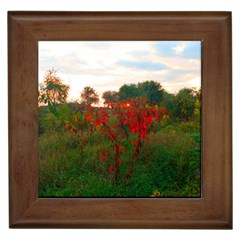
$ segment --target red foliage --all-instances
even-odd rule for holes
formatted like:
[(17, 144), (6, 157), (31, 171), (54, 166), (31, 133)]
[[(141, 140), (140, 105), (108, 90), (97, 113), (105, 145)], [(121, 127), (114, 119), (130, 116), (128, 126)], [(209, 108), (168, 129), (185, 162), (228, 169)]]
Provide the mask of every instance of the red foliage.
[(165, 108), (161, 108), (160, 111), (161, 114), (164, 115), (168, 115), (168, 110)]
[[(148, 136), (150, 127), (154, 121), (158, 121), (161, 120), (162, 116), (168, 114), (167, 109), (147, 106), (145, 99), (139, 99), (137, 100), (125, 101), (117, 103), (107, 103), (108, 108), (98, 108), (88, 107), (85, 118), (85, 121), (96, 127), (101, 129), (101, 131), (104, 135), (108, 135), (110, 140), (112, 143), (112, 147), (114, 150), (111, 155), (108, 149), (103, 149), (100, 155), (100, 162), (110, 161), (110, 159), (114, 159), (114, 165), (110, 165), (109, 171), (115, 173), (115, 178), (116, 182), (118, 181), (119, 165), (122, 162), (119, 158), (122, 151), (125, 151), (122, 141), (127, 138), (130, 133), (136, 135), (136, 140), (131, 142), (134, 146), (134, 150), (130, 164), (128, 176), (131, 177), (131, 173), (133, 166), (133, 161), (138, 159), (143, 141), (149, 142)], [(115, 123), (109, 122), (109, 115), (110, 113), (117, 117)]]
[(87, 112), (85, 117), (85, 121), (88, 122), (89, 122), (89, 121), (91, 117), (91, 113), (89, 112)]
[(114, 168), (115, 167), (111, 165), (109, 168), (109, 171), (112, 172), (113, 172)]

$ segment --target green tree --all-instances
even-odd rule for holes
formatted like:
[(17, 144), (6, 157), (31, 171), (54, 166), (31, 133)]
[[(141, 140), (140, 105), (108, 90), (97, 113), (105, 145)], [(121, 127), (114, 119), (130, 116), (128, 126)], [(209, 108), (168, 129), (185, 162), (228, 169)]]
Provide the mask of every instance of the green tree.
[(63, 84), (63, 81), (58, 77), (56, 75), (57, 70), (53, 69), (47, 71), (44, 77), (44, 80), (43, 84), (40, 84), (39, 95), (39, 103), (50, 103), (53, 105), (66, 102), (66, 98), (67, 99), (70, 87), (67, 85)]
[(119, 93), (119, 100), (122, 101), (128, 100), (139, 97), (140, 95), (139, 89), (138, 88), (136, 84), (124, 84), (124, 85), (120, 87), (119, 91), (118, 95)]
[(145, 97), (147, 99), (147, 103), (151, 105), (160, 104), (160, 103), (163, 99), (163, 94), (164, 90), (160, 83), (156, 82), (152, 80), (148, 81), (147, 81), (140, 83), (138, 83), (138, 86), (137, 86), (141, 96)]
[(163, 107), (167, 108), (170, 119), (173, 119), (175, 110), (175, 105), (174, 98), (175, 98), (174, 94), (169, 93), (165, 91), (163, 91), (163, 98), (161, 103), (160, 106)]
[(88, 105), (97, 104), (99, 101), (99, 96), (95, 90), (91, 87), (89, 86), (85, 86), (83, 90), (80, 96), (81, 96), (81, 103)]
[(195, 105), (195, 101), (196, 99), (194, 89), (186, 88), (182, 89), (181, 89), (175, 97), (174, 100), (176, 106), (175, 113), (175, 117), (181, 120), (186, 121), (190, 120), (194, 117)]
[(119, 96), (118, 92), (114, 91), (107, 91), (103, 93), (102, 98), (104, 99), (104, 103), (117, 103), (119, 100)]

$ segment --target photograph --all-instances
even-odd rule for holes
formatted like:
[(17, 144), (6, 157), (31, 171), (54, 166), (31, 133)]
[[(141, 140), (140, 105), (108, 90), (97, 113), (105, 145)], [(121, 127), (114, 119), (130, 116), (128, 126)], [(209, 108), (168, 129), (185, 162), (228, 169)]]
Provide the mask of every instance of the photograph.
[(38, 198), (201, 198), (201, 58), (201, 41), (169, 41), (38, 41)]

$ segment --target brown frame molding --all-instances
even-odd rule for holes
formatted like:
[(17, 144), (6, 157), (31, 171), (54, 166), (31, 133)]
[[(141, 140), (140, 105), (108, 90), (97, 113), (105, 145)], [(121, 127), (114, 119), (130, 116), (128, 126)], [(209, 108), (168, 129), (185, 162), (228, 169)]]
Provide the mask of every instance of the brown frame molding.
[[(8, 12), (9, 84), (9, 146), (10, 228), (34, 228), (38, 227), (53, 228), (197, 228), (232, 229), (232, 125), (231, 77), (232, 58), (231, 53), (231, 12)], [(202, 40), (202, 188), (202, 198), (192, 199), (181, 198), (155, 199), (121, 198), (117, 199), (105, 198), (82, 198), (64, 199), (38, 198), (38, 109), (37, 105), (38, 87), (38, 44), (39, 40), (174, 40)]]

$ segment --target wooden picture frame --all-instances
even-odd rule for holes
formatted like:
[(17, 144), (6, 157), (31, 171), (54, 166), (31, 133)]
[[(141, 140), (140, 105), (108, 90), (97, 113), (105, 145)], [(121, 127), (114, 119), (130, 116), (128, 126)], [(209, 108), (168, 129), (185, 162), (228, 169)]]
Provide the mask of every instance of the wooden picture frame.
[[(9, 144), (10, 228), (193, 228), (232, 229), (232, 173), (231, 80), (231, 12), (225, 12), (8, 12), (9, 80)], [(198, 40), (202, 42), (202, 163), (202, 198), (197, 198), (103, 198), (38, 198), (38, 41), (50, 41), (53, 40), (157, 40)]]

